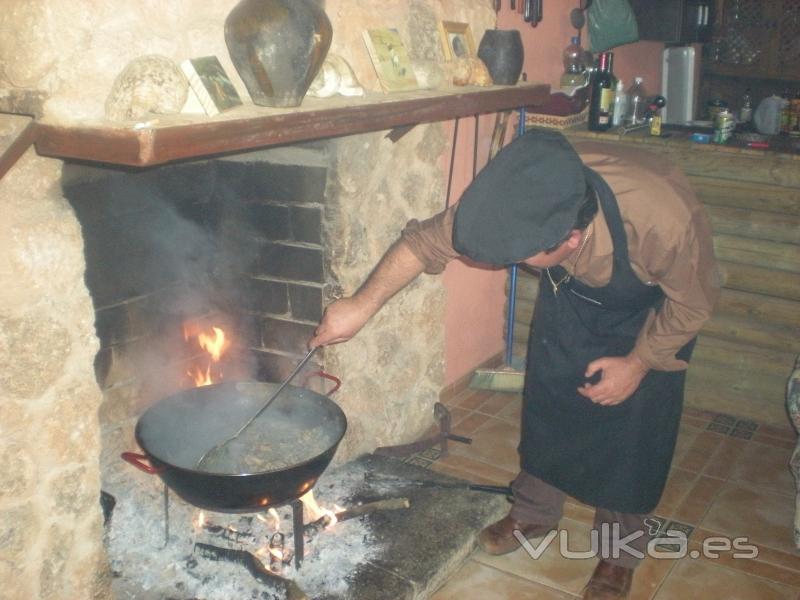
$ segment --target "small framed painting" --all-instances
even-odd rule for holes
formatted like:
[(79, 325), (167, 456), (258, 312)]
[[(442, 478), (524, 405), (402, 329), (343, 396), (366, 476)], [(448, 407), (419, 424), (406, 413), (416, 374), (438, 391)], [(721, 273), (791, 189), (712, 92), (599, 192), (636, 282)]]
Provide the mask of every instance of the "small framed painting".
[(409, 56), (397, 30), (390, 28), (372, 29), (363, 32), (364, 41), (381, 85), (386, 92), (413, 90), (417, 89), (418, 85)]
[(469, 24), (450, 21), (442, 21), (440, 24), (440, 34), (443, 52), (446, 60), (453, 60), (457, 59), (475, 57), (476, 53), (474, 41)]

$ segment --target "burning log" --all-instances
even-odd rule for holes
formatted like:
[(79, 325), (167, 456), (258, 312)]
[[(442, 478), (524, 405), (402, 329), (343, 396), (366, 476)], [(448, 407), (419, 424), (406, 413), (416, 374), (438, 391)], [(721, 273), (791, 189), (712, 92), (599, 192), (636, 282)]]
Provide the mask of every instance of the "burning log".
[(391, 498), (367, 503), (335, 513), (333, 516), (327, 514), (320, 518), (305, 525), (303, 529), (305, 535), (311, 537), (332, 524), (344, 521), (382, 510), (392, 510), (407, 509), (411, 506), (408, 498)]
[(309, 598), (295, 582), (273, 573), (253, 554), (244, 550), (224, 548), (202, 543), (196, 543), (195, 548), (202, 557), (214, 560), (222, 560), (243, 565), (259, 582), (280, 588), (284, 590), (287, 600), (309, 600)]
[(232, 526), (221, 526), (206, 522), (201, 525), (203, 530), (214, 536), (220, 537), (228, 541), (236, 543), (252, 542), (254, 541), (254, 537), (252, 533), (245, 531), (241, 531)]

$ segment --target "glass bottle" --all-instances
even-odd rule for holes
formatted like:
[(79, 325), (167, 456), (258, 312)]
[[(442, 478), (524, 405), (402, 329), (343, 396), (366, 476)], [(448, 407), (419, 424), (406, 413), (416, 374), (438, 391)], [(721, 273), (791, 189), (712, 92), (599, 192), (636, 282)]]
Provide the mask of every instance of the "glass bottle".
[(577, 87), (583, 86), (586, 82), (586, 69), (583, 61), (584, 51), (580, 44), (578, 36), (571, 37), (571, 43), (566, 48), (563, 53), (564, 72), (560, 80), (560, 87), (564, 90), (568, 92)]
[(780, 133), (789, 133), (791, 129), (791, 102), (788, 88), (785, 88), (782, 96), (782, 105), (780, 119)]
[(612, 119), (616, 81), (613, 75), (613, 52), (604, 52), (600, 54), (598, 68), (594, 74), (591, 86), (591, 95), (588, 119), (588, 128), (593, 131), (607, 131), (612, 125)]
[(747, 123), (751, 121), (752, 117), (752, 100), (751, 91), (748, 87), (742, 97), (741, 107), (739, 113), (739, 121), (743, 123)]
[(628, 105), (625, 120), (626, 124), (636, 125), (644, 122), (647, 105), (646, 92), (643, 83), (643, 77), (635, 77), (634, 82), (628, 91)]
[(614, 105), (612, 117), (612, 126), (617, 127), (623, 125), (627, 107), (627, 95), (624, 89), (624, 85), (622, 80), (617, 80), (614, 101)]
[(795, 96), (790, 103), (790, 109), (791, 113), (790, 122), (790, 128), (789, 133), (792, 135), (800, 135), (800, 90), (796, 90)]

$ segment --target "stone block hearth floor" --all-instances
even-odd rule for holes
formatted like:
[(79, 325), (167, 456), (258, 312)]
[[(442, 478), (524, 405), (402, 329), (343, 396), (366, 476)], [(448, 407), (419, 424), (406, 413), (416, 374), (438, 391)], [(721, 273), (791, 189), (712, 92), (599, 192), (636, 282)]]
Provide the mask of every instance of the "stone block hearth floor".
[[(800, 600), (800, 555), (793, 544), (794, 482), (787, 465), (797, 437), (788, 423), (783, 428), (735, 419), (730, 416), (687, 408), (684, 412), (676, 452), (667, 486), (654, 515), (669, 529), (679, 529), (689, 534), (689, 550), (698, 550), (708, 536), (745, 537), (759, 549), (757, 558), (735, 558), (724, 552), (716, 558), (645, 559), (637, 571), (630, 600), (683, 600), (690, 597), (747, 600)], [(466, 390), (446, 401), (453, 417), (454, 433), (474, 438), (471, 446), (451, 442), (449, 456), (441, 457), (435, 448), (410, 458), (408, 462), (473, 482), (506, 485), (514, 478), (518, 467), (517, 452), (521, 399), (519, 394)], [(476, 549), (453, 576), (433, 595), (431, 600), (578, 599), (598, 559), (567, 559), (560, 556), (554, 542), (537, 560), (530, 557), (522, 548), (509, 555), (494, 558)], [(559, 527), (568, 531), (574, 550), (586, 550), (594, 510), (571, 498)]]

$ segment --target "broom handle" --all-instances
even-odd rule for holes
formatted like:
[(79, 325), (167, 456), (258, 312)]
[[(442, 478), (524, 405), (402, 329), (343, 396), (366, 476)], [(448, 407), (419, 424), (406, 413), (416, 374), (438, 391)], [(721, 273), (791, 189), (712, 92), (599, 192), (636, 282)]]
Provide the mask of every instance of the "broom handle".
[[(506, 351), (505, 362), (507, 366), (511, 366), (513, 357), (513, 332), (515, 321), (516, 289), (517, 285), (517, 276), (518, 268), (516, 263), (511, 265), (509, 272), (509, 286), (508, 305), (507, 322), (506, 345)], [(522, 136), (525, 132), (525, 107), (519, 109), (518, 137)]]
[(510, 280), (509, 289), (507, 324), (506, 351), (505, 362), (507, 366), (511, 366), (513, 354), (513, 332), (515, 321), (514, 312), (515, 314), (515, 302), (517, 279), (517, 273), (518, 269), (515, 263), (510, 268), (509, 276)]

